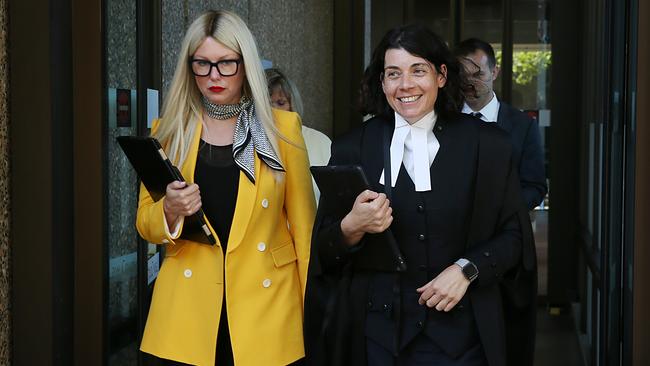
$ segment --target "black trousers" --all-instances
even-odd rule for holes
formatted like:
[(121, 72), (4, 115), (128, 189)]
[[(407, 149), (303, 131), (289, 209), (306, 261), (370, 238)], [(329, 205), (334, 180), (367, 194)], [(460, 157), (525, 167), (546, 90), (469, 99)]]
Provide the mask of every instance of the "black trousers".
[(398, 357), (394, 357), (391, 352), (377, 343), (367, 338), (366, 339), (368, 366), (487, 366), (487, 361), (480, 343), (470, 349), (460, 357), (456, 359), (451, 358), (427, 337), (423, 335), (419, 335), (400, 352)]
[(507, 301), (504, 301), (504, 308), (506, 331), (507, 365), (526, 366), (532, 366), (534, 362), (535, 343), (536, 335), (536, 315), (537, 305), (535, 301), (522, 309), (514, 306)]

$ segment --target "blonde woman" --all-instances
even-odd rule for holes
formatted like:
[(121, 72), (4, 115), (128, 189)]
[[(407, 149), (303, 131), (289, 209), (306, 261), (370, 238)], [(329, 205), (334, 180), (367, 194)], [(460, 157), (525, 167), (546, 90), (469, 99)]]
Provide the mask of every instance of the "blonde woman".
[[(209, 365), (289, 365), (305, 357), (302, 334), (303, 302), (315, 205), (304, 144), (298, 115), (290, 112), (272, 111), (260, 59), (251, 32), (237, 15), (225, 11), (211, 11), (203, 14), (190, 25), (184, 40), (171, 87), (164, 103), (162, 117), (152, 128), (152, 135), (160, 141), (170, 158), (180, 169), (188, 183), (174, 182), (168, 185), (165, 198), (154, 203), (146, 189), (141, 188), (136, 226), (141, 236), (150, 242), (166, 245), (166, 255), (157, 280), (140, 350), (176, 364)], [(210, 229), (219, 241), (213, 246), (183, 239), (183, 219), (200, 209), (205, 212)]]

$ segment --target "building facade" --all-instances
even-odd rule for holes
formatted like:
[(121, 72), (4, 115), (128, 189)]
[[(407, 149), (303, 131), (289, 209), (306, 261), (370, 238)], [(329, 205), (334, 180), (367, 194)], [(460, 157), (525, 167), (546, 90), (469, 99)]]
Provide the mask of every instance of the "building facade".
[(184, 30), (203, 9), (227, 9), (238, 13), (250, 26), (263, 58), (286, 71), (297, 84), (305, 102), (304, 124), (336, 137), (363, 119), (356, 109), (359, 82), (372, 50), (387, 29), (403, 23), (422, 22), (453, 44), (467, 37), (482, 37), (496, 48), (502, 72), (495, 89), (500, 98), (537, 117), (544, 142), (550, 191), (547, 200), (533, 212), (540, 263), (540, 305), (568, 313), (575, 322), (575, 336), (583, 365), (650, 365), (650, 318), (644, 310), (650, 306), (650, 224), (650, 106), (650, 73), (644, 65), (650, 64), (649, 2), (634, 0), (560, 1), (548, 0), (451, 0), (444, 2), (417, 0), (246, 0), (156, 1), (134, 0), (0, 0), (0, 365), (146, 365), (152, 362), (137, 350), (155, 278), (163, 257), (160, 249), (139, 239), (134, 227), (138, 180), (114, 142), (117, 135), (147, 135), (151, 119), (157, 116), (173, 72)]

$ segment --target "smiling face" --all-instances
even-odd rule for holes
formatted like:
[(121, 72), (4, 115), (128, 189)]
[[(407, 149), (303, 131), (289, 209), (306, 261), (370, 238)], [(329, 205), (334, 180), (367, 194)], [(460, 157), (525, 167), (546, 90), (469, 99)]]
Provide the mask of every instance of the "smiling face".
[[(224, 76), (220, 75), (216, 67), (212, 67), (209, 75), (205, 76), (194, 76), (196, 84), (202, 95), (206, 97), (211, 103), (218, 104), (237, 104), (241, 99), (245, 74), (244, 65), (242, 61), (238, 66), (237, 73), (231, 76)], [(214, 63), (226, 60), (241, 60), (241, 56), (237, 53), (211, 37), (207, 37), (197, 49), (192, 58), (195, 60), (204, 60)]]
[(385, 54), (384, 69), (382, 80), (382, 88), (388, 103), (394, 111), (400, 115), (411, 125), (433, 110), (438, 94), (438, 89), (444, 87), (446, 80), (446, 67), (443, 63), (440, 68), (442, 73), (438, 73), (433, 65), (425, 59), (414, 55), (405, 50), (401, 49), (388, 49)]

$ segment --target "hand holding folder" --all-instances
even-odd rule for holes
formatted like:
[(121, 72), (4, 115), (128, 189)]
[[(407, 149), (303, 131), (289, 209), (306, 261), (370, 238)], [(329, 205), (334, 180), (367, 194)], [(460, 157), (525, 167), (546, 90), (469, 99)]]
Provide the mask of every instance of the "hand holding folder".
[[(117, 141), (140, 178), (142, 182), (154, 201), (158, 201), (165, 196), (167, 185), (174, 181), (185, 181), (180, 171), (171, 162), (166, 155), (161, 145), (155, 138), (149, 137), (125, 136), (119, 136)], [(185, 217), (185, 222), (180, 238), (193, 241), (212, 245), (216, 243), (216, 239), (209, 229), (202, 209), (199, 209), (197, 212), (190, 216)]]

